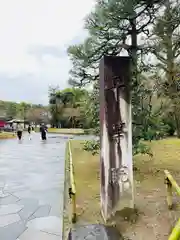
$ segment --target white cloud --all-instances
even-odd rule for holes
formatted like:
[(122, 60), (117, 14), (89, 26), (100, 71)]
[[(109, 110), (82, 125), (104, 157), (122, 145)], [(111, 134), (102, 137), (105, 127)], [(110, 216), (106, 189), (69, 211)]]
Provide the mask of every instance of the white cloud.
[[(59, 48), (63, 52), (65, 52), (66, 45), (75, 38), (77, 39), (77, 34), (82, 35), (83, 21), (84, 17), (89, 13), (94, 4), (94, 0), (19, 0), (0, 0), (0, 76), (2, 76), (0, 79), (2, 85), (0, 96), (14, 100), (27, 100), (26, 93), (29, 84), (35, 88), (39, 89), (38, 96), (34, 96), (34, 99), (41, 101), (47, 97), (45, 90), (47, 91), (49, 84), (59, 84), (63, 87), (66, 87), (66, 82), (68, 78), (68, 72), (70, 67), (70, 63), (65, 53), (58, 55), (54, 54), (50, 55), (50, 50), (44, 52), (43, 56), (43, 47), (53, 47), (58, 50)], [(22, 96), (19, 96), (20, 93), (14, 89), (11, 92), (11, 85), (14, 86), (21, 87), (21, 81), (24, 81), (24, 95), (22, 90), (21, 92)], [(37, 58), (36, 51), (38, 55), (38, 48), (41, 48), (41, 61)], [(3, 82), (6, 78), (9, 80), (4, 85)], [(30, 54), (29, 50), (34, 48), (33, 53)], [(41, 87), (36, 87), (41, 85)]]

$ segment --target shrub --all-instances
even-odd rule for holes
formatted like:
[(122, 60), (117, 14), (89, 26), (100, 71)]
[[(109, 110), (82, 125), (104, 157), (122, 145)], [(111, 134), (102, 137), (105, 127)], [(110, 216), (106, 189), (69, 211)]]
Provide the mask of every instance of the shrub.
[(91, 154), (94, 155), (98, 153), (100, 148), (100, 141), (98, 140), (99, 141), (95, 140), (90, 140), (92, 141), (86, 141), (83, 147), (83, 150), (93, 153)]

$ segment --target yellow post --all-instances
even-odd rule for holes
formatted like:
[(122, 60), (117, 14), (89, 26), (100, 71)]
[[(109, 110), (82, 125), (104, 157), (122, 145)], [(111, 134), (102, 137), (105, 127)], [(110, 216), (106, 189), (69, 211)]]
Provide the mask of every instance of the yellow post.
[(173, 204), (172, 203), (172, 185), (168, 178), (168, 177), (164, 180), (166, 180), (166, 184), (167, 194), (167, 200), (168, 208), (171, 209), (172, 209)]
[(177, 223), (173, 229), (173, 230), (169, 238), (167, 239), (170, 240), (179, 240), (180, 238), (180, 218)]
[(176, 182), (172, 176), (169, 172), (170, 171), (165, 170), (164, 172), (169, 181), (172, 185), (172, 186), (176, 191), (179, 196), (180, 196), (180, 188), (178, 184)]
[(69, 143), (69, 154), (70, 170), (70, 183), (71, 187), (70, 189), (70, 193), (72, 208), (72, 223), (76, 223), (77, 219), (76, 208), (76, 188), (74, 176), (74, 171), (73, 167), (72, 154), (70, 144), (70, 140)]
[(72, 194), (72, 223), (76, 223), (77, 218), (76, 213), (76, 194)]

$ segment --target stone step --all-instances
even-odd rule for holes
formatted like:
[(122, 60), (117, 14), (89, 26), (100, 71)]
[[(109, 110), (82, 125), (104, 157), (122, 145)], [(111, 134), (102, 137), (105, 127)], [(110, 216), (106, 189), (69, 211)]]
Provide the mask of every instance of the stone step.
[(90, 224), (92, 225), (87, 225), (75, 226), (69, 233), (68, 240), (87, 240), (85, 239), (92, 240), (123, 240), (123, 238), (116, 228), (99, 224)]

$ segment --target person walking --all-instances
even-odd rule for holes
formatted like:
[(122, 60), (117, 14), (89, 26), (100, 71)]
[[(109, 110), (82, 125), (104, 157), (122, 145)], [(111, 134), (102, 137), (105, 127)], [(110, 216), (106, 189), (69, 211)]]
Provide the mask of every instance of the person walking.
[(42, 140), (46, 140), (47, 138), (46, 137), (47, 127), (43, 124), (41, 124), (40, 128), (41, 138)]
[(22, 138), (22, 133), (24, 129), (23, 130), (23, 126), (19, 121), (17, 124), (16, 130), (18, 139), (21, 140)]
[(17, 124), (16, 123), (12, 123), (13, 134), (15, 137), (16, 133), (16, 128)]
[(32, 129), (30, 124), (29, 123), (28, 130), (29, 136), (29, 140), (31, 140), (31, 133)]

